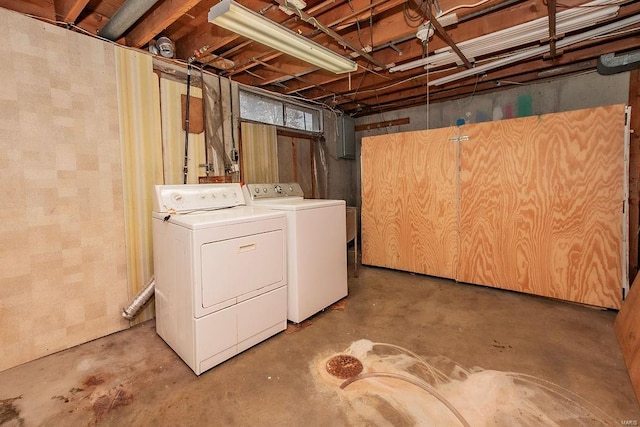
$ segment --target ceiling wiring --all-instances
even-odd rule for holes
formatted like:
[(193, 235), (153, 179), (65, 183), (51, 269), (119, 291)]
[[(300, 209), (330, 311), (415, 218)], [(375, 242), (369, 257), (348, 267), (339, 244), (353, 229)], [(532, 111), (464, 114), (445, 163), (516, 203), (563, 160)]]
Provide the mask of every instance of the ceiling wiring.
[[(315, 17), (309, 15), (305, 18), (303, 12), (296, 6), (288, 3), (288, 0), (284, 0), (285, 6), (296, 14), (303, 21), (309, 23), (323, 32), (331, 36), (332, 29), (319, 22)], [(359, 52), (351, 45), (344, 39), (341, 41), (336, 39), (336, 42), (346, 48), (348, 47), (361, 55), (364, 54), (366, 60), (370, 63), (373, 58), (369, 56), (369, 58), (366, 57), (366, 53), (364, 49)], [(359, 21), (355, 21), (358, 25), (358, 35), (359, 33)], [(337, 33), (333, 32), (335, 36), (334, 38), (338, 37)], [(350, 5), (353, 12), (353, 7)]]
[(360, 64), (358, 64), (358, 67), (365, 71), (367, 71), (380, 77), (386, 80), (392, 80), (392, 78), (388, 76), (382, 74), (378, 72), (373, 69), (365, 67)]
[(472, 4), (465, 4), (456, 6), (449, 9), (443, 12), (438, 14), (436, 17), (437, 18), (447, 15), (457, 10), (465, 8), (472, 8), (477, 7), (490, 1), (491, 0), (481, 0), (476, 3)]
[[(360, 21), (356, 19), (355, 21), (357, 34), (360, 44), (363, 49), (367, 49), (366, 48), (365, 44), (362, 39), (360, 24)], [(355, 10), (352, 3), (352, 0), (348, 0), (348, 4), (352, 12), (355, 13)]]
[[(419, 26), (425, 19), (427, 15), (427, 9), (429, 9), (428, 2), (423, 0), (419, 7), (414, 9), (410, 7), (411, 0), (407, 0), (403, 5), (403, 13), (405, 20), (411, 27), (415, 28)], [(411, 23), (417, 23), (417, 25), (411, 25)], [(415, 13), (412, 16), (412, 12)]]
[[(583, 9), (592, 8), (602, 8), (619, 5), (623, 4), (628, 3), (633, 0), (620, 0), (618, 1), (614, 1), (596, 5), (583, 4), (581, 5), (570, 5), (562, 3), (556, 3), (556, 8), (570, 9), (574, 9), (585, 8)], [(548, 4), (548, 0), (543, 0), (543, 3), (546, 7)]]
[(634, 27), (629, 29), (613, 32), (605, 35), (597, 36), (592, 37), (593, 40), (602, 39), (618, 36), (636, 32), (640, 31), (640, 27)]
[[(482, 53), (470, 55), (474, 60), (474, 73), (463, 74), (456, 80), (467, 79), (449, 86), (449, 75), (458, 76), (459, 64), (445, 62), (449, 53), (439, 40), (416, 38), (416, 33), (433, 35), (434, 20), (444, 16), (455, 19), (459, 32), (452, 33), (462, 48), (467, 46), (465, 38), (478, 33), (473, 27), (480, 17), (486, 17), (486, 33), (494, 26), (519, 27), (523, 18), (508, 11), (526, 10), (525, 0), (459, 0), (439, 5), (437, 0), (402, 0), (389, 3), (383, 0), (319, 0), (310, 8), (292, 5), (292, 0), (276, 0), (272, 5), (268, 2), (256, 7), (256, 12), (275, 21), (281, 21), (277, 4), (288, 5), (293, 14), (279, 23), (306, 38), (314, 38), (316, 34), (337, 53), (355, 62), (358, 69), (347, 76), (324, 75), (317, 67), (301, 67), (289, 59), (274, 60), (276, 51), (267, 51), (255, 40), (236, 42), (230, 36), (217, 42), (218, 56), (236, 62), (232, 68), (220, 69), (196, 60), (192, 66), (211, 74), (234, 79), (238, 83), (270, 90), (275, 94), (344, 112), (353, 116), (383, 112), (406, 106), (430, 106), (432, 100), (463, 99), (486, 89), (500, 77), (502, 86), (516, 82), (524, 84), (543, 78), (534, 72), (525, 74), (519, 63), (504, 68), (504, 72), (484, 74), (492, 61), (510, 58), (508, 54), (524, 54), (520, 47), (490, 51), (482, 45)], [(619, 28), (610, 34), (593, 36), (593, 41), (570, 49), (593, 61), (603, 53), (621, 54), (637, 46), (638, 24)], [(126, 46), (136, 38), (168, 36), (189, 34), (187, 29), (180, 31), (167, 27), (159, 34), (122, 38), (119, 44), (103, 38), (98, 34), (99, 23), (82, 20), (76, 25), (45, 14), (46, 18), (23, 13), (27, 16), (137, 52), (149, 53), (147, 47)], [(590, 8), (594, 13), (620, 4), (620, 16), (638, 15), (640, 0), (596, 0), (589, 4), (590, 0), (557, 0), (556, 6), (561, 14), (566, 9)], [(204, 33), (194, 33), (193, 37), (177, 38), (180, 57), (190, 56), (190, 43), (208, 47), (213, 43)], [(184, 77), (181, 68), (188, 63), (180, 59), (166, 59), (157, 57), (157, 63), (179, 79)], [(547, 14), (548, 0), (540, 0), (536, 9), (527, 10), (528, 16), (535, 17)], [(428, 67), (421, 70), (399, 69), (404, 65), (420, 60), (429, 61)], [(273, 65), (271, 70), (257, 66), (256, 58), (265, 58), (265, 63)], [(525, 60), (532, 70), (544, 69), (546, 65)], [(207, 19), (204, 5), (194, 16), (200, 20)], [(607, 16), (607, 21), (618, 22), (621, 17)], [(91, 1), (84, 12), (94, 11)], [(572, 58), (565, 55), (566, 63), (577, 62)], [(477, 72), (480, 77), (466, 78)], [(332, 34), (319, 36), (326, 30)]]

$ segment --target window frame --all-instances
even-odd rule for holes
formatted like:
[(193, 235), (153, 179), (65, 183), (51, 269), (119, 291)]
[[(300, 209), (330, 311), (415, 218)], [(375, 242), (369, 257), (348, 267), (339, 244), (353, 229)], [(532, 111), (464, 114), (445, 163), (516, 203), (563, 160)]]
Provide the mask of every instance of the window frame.
[[(324, 129), (323, 116), (323, 112), (322, 108), (299, 102), (292, 101), (259, 91), (254, 88), (243, 87), (239, 87), (239, 101), (240, 119), (244, 121), (267, 124), (275, 126), (283, 129), (312, 134), (322, 134)], [(242, 99), (243, 92), (250, 96), (254, 96), (260, 98), (265, 98), (269, 102), (274, 102), (280, 104), (282, 123), (272, 123), (258, 120), (254, 117), (247, 117), (243, 116)], [(293, 127), (287, 125), (287, 109), (302, 113), (305, 118), (307, 114), (316, 115), (317, 119), (318, 129), (310, 129), (306, 129), (306, 119), (305, 122), (305, 129)], [(310, 127), (313, 127), (313, 116)]]

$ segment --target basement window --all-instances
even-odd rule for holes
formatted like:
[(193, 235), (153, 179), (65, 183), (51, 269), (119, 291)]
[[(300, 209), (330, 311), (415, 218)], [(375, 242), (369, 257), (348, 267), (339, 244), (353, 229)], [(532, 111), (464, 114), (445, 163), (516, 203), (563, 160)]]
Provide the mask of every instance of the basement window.
[(285, 103), (284, 107), (285, 113), (285, 126), (291, 128), (315, 132), (320, 132), (320, 111), (313, 109)]
[(320, 132), (322, 129), (321, 116), (322, 118), (321, 110), (282, 100), (273, 97), (265, 96), (248, 91), (240, 90), (240, 114), (242, 119), (310, 132)]

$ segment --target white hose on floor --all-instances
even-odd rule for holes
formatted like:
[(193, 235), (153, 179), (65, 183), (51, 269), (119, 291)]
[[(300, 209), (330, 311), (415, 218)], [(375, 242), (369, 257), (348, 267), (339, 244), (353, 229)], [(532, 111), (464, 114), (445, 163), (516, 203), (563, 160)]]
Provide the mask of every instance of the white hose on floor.
[(458, 410), (443, 396), (438, 392), (432, 386), (425, 382), (412, 377), (402, 375), (394, 373), (380, 372), (369, 372), (360, 374), (345, 381), (339, 387), (343, 389), (353, 382), (366, 378), (379, 377), (384, 377), (393, 378), (405, 381), (415, 385), (421, 388), (429, 393), (433, 396), (449, 409), (458, 420), (464, 427), (470, 427), (470, 425)]

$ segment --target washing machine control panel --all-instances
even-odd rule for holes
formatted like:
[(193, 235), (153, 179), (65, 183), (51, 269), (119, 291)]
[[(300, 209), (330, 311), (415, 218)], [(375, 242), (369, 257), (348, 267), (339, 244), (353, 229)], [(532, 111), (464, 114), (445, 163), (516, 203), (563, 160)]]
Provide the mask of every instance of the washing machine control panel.
[(220, 184), (197, 184), (175, 185), (156, 185), (155, 190), (154, 205), (153, 209), (155, 212), (180, 213), (203, 210), (203, 211), (236, 206), (245, 204), (241, 187), (239, 183), (222, 183)]
[(251, 198), (251, 200), (256, 200), (269, 198), (286, 197), (305, 197), (301, 186), (297, 183), (265, 183), (263, 184), (247, 184), (247, 193)]

